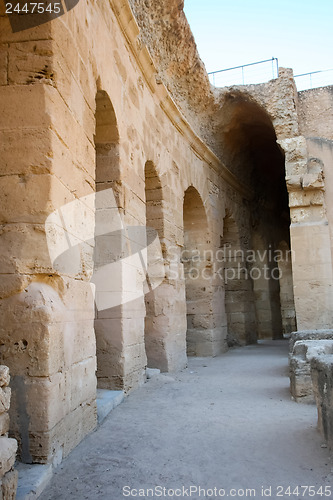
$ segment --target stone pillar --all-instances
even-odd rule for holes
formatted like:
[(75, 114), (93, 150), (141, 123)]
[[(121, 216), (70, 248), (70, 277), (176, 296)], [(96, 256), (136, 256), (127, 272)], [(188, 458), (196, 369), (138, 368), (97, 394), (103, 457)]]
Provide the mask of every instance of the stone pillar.
[(187, 361), (186, 354), (186, 305), (184, 283), (182, 279), (182, 271), (180, 261), (180, 248), (179, 241), (182, 236), (182, 215), (178, 205), (180, 201), (176, 190), (171, 188), (172, 178), (160, 180), (153, 164), (150, 161), (150, 165), (146, 165), (146, 223), (148, 227), (154, 228), (159, 237), (162, 262), (158, 261), (158, 253), (151, 252), (148, 246), (148, 269), (150, 284), (149, 290), (145, 297), (146, 312), (145, 325), (145, 342), (149, 368), (157, 368), (164, 372), (171, 372), (182, 369), (186, 366)]
[(330, 328), (333, 320), (333, 292), (332, 261), (330, 231), (327, 218), (324, 194), (324, 186), (322, 162), (316, 158), (310, 158), (306, 140), (303, 136), (278, 141), (286, 152), (286, 176), (291, 216), (291, 240), (293, 279), (297, 325), (299, 330), (312, 330)]
[[(56, 89), (48, 81), (23, 85), (11, 84), (0, 86), (1, 142), (6, 145), (3, 152), (3, 173), (0, 184), (1, 197), (5, 200), (0, 210), (1, 234), (1, 248), (0, 271), (2, 276), (0, 293), (2, 361), (10, 368), (12, 379), (11, 432), (18, 439), (21, 459), (28, 463), (59, 461), (88, 433), (93, 430), (97, 422), (96, 407), (96, 352), (93, 326), (94, 304), (89, 280), (88, 261), (92, 259), (83, 250), (78, 270), (69, 273), (59, 272), (51, 262), (46, 233), (46, 222), (49, 215), (75, 199), (72, 189), (77, 189), (77, 197), (87, 195), (91, 189), (84, 180), (89, 163), (94, 169), (95, 153), (85, 136), (84, 129), (80, 129)], [(22, 44), (35, 57), (34, 45), (44, 53), (43, 41), (34, 43)], [(59, 232), (59, 225), (48, 226), (56, 242)], [(70, 150), (66, 145), (88, 144), (86, 149), (77, 147)], [(94, 212), (87, 210), (87, 220)]]

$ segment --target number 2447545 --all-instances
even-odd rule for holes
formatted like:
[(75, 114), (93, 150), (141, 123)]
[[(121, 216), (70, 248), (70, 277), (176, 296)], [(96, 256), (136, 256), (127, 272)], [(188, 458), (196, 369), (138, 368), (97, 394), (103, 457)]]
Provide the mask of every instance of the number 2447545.
[(36, 2), (27, 2), (23, 4), (11, 2), (12, 3), (6, 3), (6, 14), (37, 14), (52, 13), (57, 14), (61, 13), (62, 4), (59, 2), (52, 3), (42, 2), (34, 3)]

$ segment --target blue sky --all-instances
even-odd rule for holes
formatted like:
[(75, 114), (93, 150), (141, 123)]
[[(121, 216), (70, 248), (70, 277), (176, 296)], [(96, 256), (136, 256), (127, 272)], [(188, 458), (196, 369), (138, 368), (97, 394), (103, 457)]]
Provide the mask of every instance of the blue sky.
[[(293, 68), (295, 75), (313, 71), (333, 68), (333, 0), (227, 0), (185, 0), (185, 11), (195, 37), (201, 57), (208, 72), (277, 57), (280, 66)], [(331, 78), (333, 84), (333, 71), (327, 75)]]

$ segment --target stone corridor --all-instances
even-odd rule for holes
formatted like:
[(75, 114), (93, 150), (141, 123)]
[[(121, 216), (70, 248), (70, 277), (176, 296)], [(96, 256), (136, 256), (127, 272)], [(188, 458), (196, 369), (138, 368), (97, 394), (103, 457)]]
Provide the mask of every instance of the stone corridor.
[[(287, 360), (288, 342), (284, 340), (260, 341), (257, 345), (234, 349), (216, 358), (189, 358), (188, 368), (175, 375), (157, 375), (129, 396), (109, 416), (99, 428), (85, 439), (63, 462), (41, 496), (41, 500), (78, 499), (97, 499), (120, 500), (124, 498), (163, 498), (163, 490), (143, 491), (157, 487), (166, 488), (166, 498), (172, 498), (173, 492), (184, 498), (191, 494), (191, 498), (213, 498), (210, 489), (224, 490), (225, 496), (263, 498), (262, 486), (270, 498), (325, 498), (324, 492), (330, 492), (333, 476), (328, 449), (322, 446), (322, 439), (316, 428), (317, 414), (315, 405), (296, 405), (290, 398)], [(299, 490), (299, 495), (284, 495), (288, 485), (294, 491), (297, 486), (313, 486), (314, 490)], [(203, 488), (195, 493), (194, 487)]]

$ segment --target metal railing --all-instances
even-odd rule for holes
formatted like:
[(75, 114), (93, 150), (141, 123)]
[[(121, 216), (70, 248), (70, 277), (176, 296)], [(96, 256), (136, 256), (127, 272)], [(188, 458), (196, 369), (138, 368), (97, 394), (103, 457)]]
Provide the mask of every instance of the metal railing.
[[(261, 83), (278, 77), (279, 67), (277, 58), (273, 57), (270, 59), (256, 62), (230, 68), (220, 70), (208, 73), (211, 83), (215, 86), (224, 86), (241, 85)], [(257, 67), (261, 64), (260, 68)]]
[[(223, 87), (238, 85), (245, 85), (263, 83), (273, 79), (278, 78), (279, 70), (278, 58), (273, 57), (269, 59), (230, 68), (220, 70), (208, 73), (211, 82), (214, 86)], [(315, 71), (301, 74), (294, 76), (296, 85), (298, 91), (325, 86), (333, 85), (333, 67), (332, 69)]]
[(296, 75), (294, 77), (298, 92), (299, 91), (320, 87), (324, 86), (333, 85), (333, 69), (326, 70), (322, 70)]

